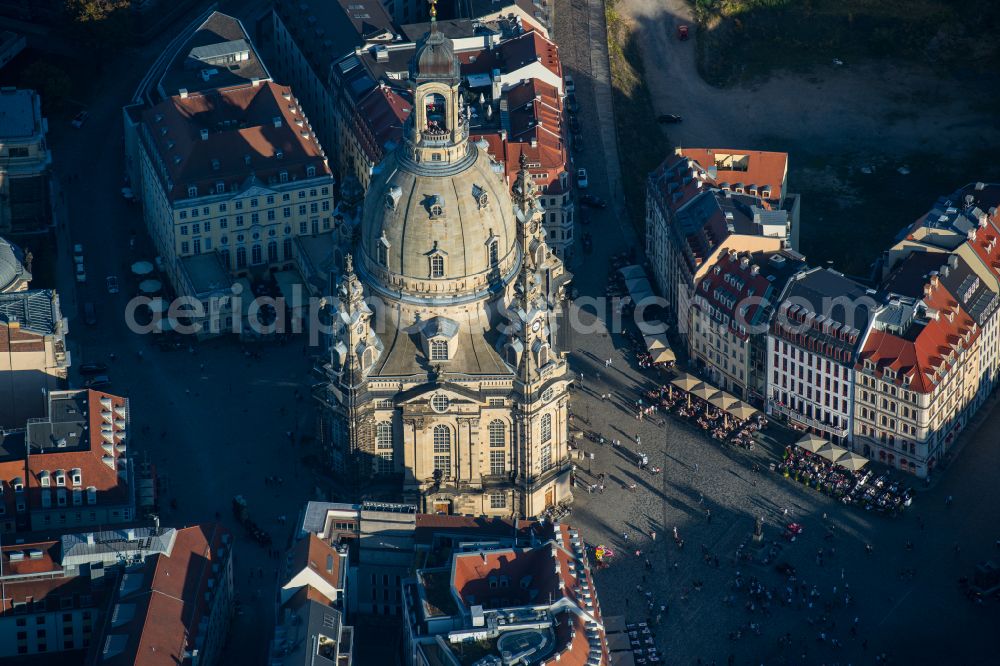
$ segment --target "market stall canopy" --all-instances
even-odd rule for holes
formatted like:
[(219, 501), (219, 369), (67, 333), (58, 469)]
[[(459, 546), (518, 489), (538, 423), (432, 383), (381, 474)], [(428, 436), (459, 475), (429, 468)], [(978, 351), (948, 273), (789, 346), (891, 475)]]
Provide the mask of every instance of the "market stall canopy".
[(672, 385), (685, 391), (689, 391), (695, 387), (701, 384), (700, 380), (693, 376), (686, 374), (682, 374), (670, 382)]
[(817, 453), (819, 449), (830, 443), (826, 440), (813, 434), (806, 434), (797, 441), (796, 445), (803, 449), (812, 453)]
[(162, 290), (162, 284), (159, 280), (151, 279), (143, 280), (139, 285), (139, 289), (142, 293), (149, 294), (155, 294)]
[(857, 471), (864, 467), (869, 462), (866, 458), (848, 451), (834, 461), (837, 465), (852, 471)]
[(644, 336), (644, 341), (647, 349), (651, 352), (655, 350), (666, 349), (670, 348), (669, 342), (664, 334), (649, 334)]
[(133, 263), (131, 267), (132, 273), (138, 276), (142, 276), (147, 275), (153, 272), (154, 268), (153, 263), (146, 261), (138, 261)]
[(728, 411), (733, 406), (740, 402), (735, 397), (723, 391), (718, 391), (717, 393), (711, 396), (708, 400), (710, 404), (723, 410)]
[(735, 405), (731, 406), (727, 411), (737, 419), (744, 420), (752, 417), (759, 413), (757, 409), (746, 403), (738, 400)]
[(627, 280), (637, 278), (645, 278), (646, 275), (644, 269), (640, 266), (635, 264), (623, 267), (618, 272)]
[(718, 389), (702, 382), (688, 391), (696, 397), (707, 400), (717, 393)]
[(827, 442), (815, 452), (816, 454), (821, 456), (832, 462), (837, 462), (835, 461), (846, 453), (847, 453), (846, 449), (835, 445), (829, 442)]
[(676, 356), (672, 349), (668, 348), (650, 352), (651, 357), (653, 364), (664, 363), (672, 363), (676, 362)]

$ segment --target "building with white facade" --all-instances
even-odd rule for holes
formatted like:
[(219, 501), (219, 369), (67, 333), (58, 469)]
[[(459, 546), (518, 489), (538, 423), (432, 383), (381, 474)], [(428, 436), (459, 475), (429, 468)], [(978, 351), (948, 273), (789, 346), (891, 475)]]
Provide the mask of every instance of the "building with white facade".
[(50, 178), (52, 156), (47, 144), (48, 120), (42, 116), (40, 96), (33, 90), (6, 87), (0, 90), (0, 233), (9, 234), (31, 233), (46, 230), (51, 223)]
[(785, 420), (790, 426), (811, 432), (841, 445), (851, 442), (854, 411), (854, 368), (871, 321), (880, 306), (874, 291), (831, 269), (814, 268), (794, 275), (790, 280), (770, 324), (767, 355), (768, 381), (767, 414)]

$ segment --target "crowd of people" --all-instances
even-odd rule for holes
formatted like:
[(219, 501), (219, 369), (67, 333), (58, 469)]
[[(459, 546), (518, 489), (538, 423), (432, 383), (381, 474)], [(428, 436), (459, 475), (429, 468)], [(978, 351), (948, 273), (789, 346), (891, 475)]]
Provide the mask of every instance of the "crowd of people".
[(674, 414), (696, 425), (708, 434), (714, 439), (750, 450), (754, 449), (754, 434), (766, 425), (766, 418), (759, 412), (749, 418), (739, 419), (699, 398), (689, 396), (678, 389), (668, 389), (665, 385), (657, 389), (648, 391), (646, 398), (649, 403), (645, 408), (655, 411), (660, 410)]
[(837, 499), (845, 504), (852, 505), (894, 516), (912, 503), (913, 488), (902, 486), (898, 480), (892, 480), (887, 472), (878, 475), (866, 467), (856, 471), (847, 469), (799, 447), (789, 445), (785, 449), (778, 471), (784, 476), (816, 489)]

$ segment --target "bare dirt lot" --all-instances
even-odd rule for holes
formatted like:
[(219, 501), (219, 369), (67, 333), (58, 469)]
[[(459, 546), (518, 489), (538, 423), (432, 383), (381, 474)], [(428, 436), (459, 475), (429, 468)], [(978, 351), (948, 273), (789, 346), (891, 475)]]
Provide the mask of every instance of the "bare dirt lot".
[[(1000, 142), (1000, 116), (996, 115), (992, 87), (974, 81), (951, 79), (927, 67), (888, 61), (850, 62), (820, 65), (806, 72), (781, 72), (756, 83), (726, 88), (712, 87), (699, 76), (696, 60), (698, 34), (690, 7), (685, 0), (622, 0), (618, 10), (634, 23), (656, 112), (682, 115), (683, 123), (669, 128), (670, 142), (679, 145), (777, 150), (790, 153), (789, 189), (803, 193), (802, 249), (813, 262), (833, 260), (847, 272), (865, 274), (870, 261), (898, 230), (928, 208), (936, 198), (969, 181), (997, 179), (1000, 175), (984, 150)], [(677, 39), (677, 25), (691, 25), (690, 40)], [(863, 166), (875, 166), (874, 179), (860, 171)]]

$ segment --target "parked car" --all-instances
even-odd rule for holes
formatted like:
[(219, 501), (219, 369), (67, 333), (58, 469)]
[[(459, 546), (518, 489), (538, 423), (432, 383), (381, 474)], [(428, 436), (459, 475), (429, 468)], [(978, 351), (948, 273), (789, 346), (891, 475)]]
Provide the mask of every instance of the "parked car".
[(565, 91), (568, 95), (575, 92), (575, 83), (571, 75), (565, 75), (564, 78), (565, 87)]
[(594, 208), (603, 209), (607, 207), (607, 202), (597, 196), (586, 194), (580, 197), (580, 201), (582, 205)]
[(75, 244), (73, 247), (73, 252), (74, 262), (78, 264), (82, 264), (84, 260), (83, 251), (83, 244)]
[(579, 153), (585, 147), (582, 138), (572, 142), (571, 146), (574, 153)]
[(109, 294), (115, 294), (119, 293), (119, 285), (117, 277), (113, 276), (107, 276), (106, 281), (107, 287)]
[(566, 107), (571, 114), (576, 114), (579, 110), (579, 104), (576, 98), (574, 93), (570, 93), (566, 95), (565, 101)]
[(107, 388), (111, 386), (110, 378), (106, 375), (100, 374), (102, 375), (96, 375), (85, 381), (84, 386), (91, 389), (100, 389)]
[(576, 171), (577, 187), (581, 189), (585, 189), (589, 187), (589, 183), (587, 171), (585, 168), (581, 168)]
[(89, 114), (86, 110), (81, 111), (72, 119), (71, 124), (73, 127), (78, 129), (83, 127), (83, 126), (89, 117)]
[(84, 320), (87, 325), (96, 325), (97, 321), (96, 313), (96, 309), (94, 303), (90, 302), (86, 302), (84, 305)]
[(79, 369), (81, 374), (86, 375), (95, 375), (107, 372), (109, 368), (107, 364), (96, 362), (82, 364)]
[(677, 36), (680, 41), (686, 41), (689, 36), (689, 26), (685, 25), (679, 25), (677, 29)]
[(87, 278), (83, 263), (76, 263), (76, 281), (82, 283), (86, 282)]
[(678, 115), (670, 114), (662, 114), (657, 117), (657, 121), (662, 124), (674, 124), (682, 122), (682, 117)]
[(581, 133), (581, 127), (577, 118), (575, 117), (570, 117), (569, 123), (571, 130), (574, 135)]

